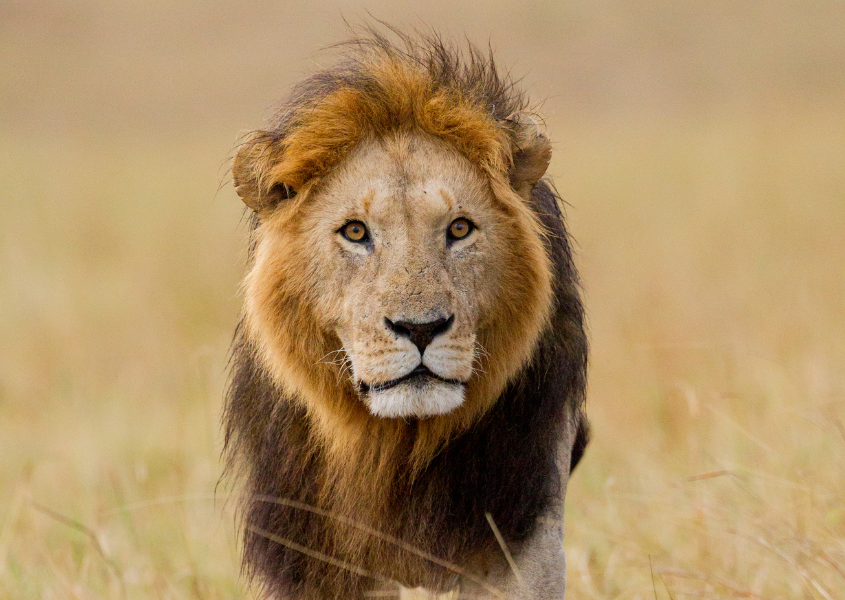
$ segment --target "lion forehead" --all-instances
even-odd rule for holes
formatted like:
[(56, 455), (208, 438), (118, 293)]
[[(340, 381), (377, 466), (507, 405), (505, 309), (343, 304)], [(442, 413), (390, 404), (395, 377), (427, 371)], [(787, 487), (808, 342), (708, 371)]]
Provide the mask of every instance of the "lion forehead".
[(492, 197), (483, 174), (468, 160), (447, 143), (420, 132), (403, 132), (359, 143), (326, 178), (314, 199), (319, 211), (335, 211), (341, 213), (352, 213), (393, 223), (403, 216), (406, 220), (421, 221), (446, 214), (457, 209), (492, 210)]

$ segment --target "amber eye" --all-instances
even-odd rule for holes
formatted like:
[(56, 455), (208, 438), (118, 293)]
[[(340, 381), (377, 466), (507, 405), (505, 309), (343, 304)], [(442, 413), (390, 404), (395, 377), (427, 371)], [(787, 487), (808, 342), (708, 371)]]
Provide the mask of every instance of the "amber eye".
[(340, 231), (343, 236), (347, 239), (354, 242), (366, 242), (369, 238), (366, 226), (361, 221), (352, 221), (343, 226)]
[(451, 223), (448, 230), (448, 237), (452, 240), (459, 240), (465, 238), (475, 227), (473, 223), (467, 219), (463, 218), (458, 218)]

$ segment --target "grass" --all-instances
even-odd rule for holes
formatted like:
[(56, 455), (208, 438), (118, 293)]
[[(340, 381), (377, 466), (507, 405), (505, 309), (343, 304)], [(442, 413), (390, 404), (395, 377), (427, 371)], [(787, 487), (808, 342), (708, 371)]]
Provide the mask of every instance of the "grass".
[[(571, 598), (840, 598), (845, 594), (845, 515), (843, 366), (845, 204), (842, 200), (843, 170), (835, 165), (845, 146), (844, 124), (825, 115), (807, 115), (784, 126), (784, 119), (771, 114), (767, 118), (708, 123), (658, 139), (651, 135), (629, 139), (612, 155), (587, 154), (575, 170), (600, 161), (623, 167), (572, 192), (606, 199), (599, 216), (575, 208), (585, 228), (583, 256), (596, 252), (584, 270), (593, 328), (594, 349), (589, 410), (597, 432), (583, 470), (577, 474), (568, 495), (567, 530)], [(586, 221), (606, 221), (594, 231)]]
[[(689, 114), (606, 111), (553, 115), (549, 122), (556, 144), (551, 173), (569, 204), (569, 227), (576, 238), (593, 343), (588, 409), (595, 435), (566, 495), (569, 599), (845, 599), (845, 128), (845, 118), (834, 94), (804, 101), (706, 107), (690, 104)], [(235, 133), (212, 122), (185, 135), (164, 129), (7, 129), (0, 141), (0, 599), (106, 598), (219, 599), (251, 597), (242, 586), (232, 504), (216, 486), (220, 473), (220, 415), (228, 345), (237, 317), (244, 248), (240, 204), (229, 186), (219, 189)], [(69, 102), (83, 105), (79, 84)]]

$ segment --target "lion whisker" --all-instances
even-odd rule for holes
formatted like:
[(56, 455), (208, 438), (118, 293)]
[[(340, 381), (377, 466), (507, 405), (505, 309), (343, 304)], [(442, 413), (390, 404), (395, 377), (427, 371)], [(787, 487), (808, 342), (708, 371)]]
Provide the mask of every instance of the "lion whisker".
[(474, 375), (479, 374), (486, 375), (487, 371), (483, 368), (479, 366), (478, 367), (474, 366), (471, 366), (470, 369), (471, 376)]
[[(338, 382), (341, 382), (346, 375), (351, 371), (353, 365), (348, 352), (345, 348), (341, 348), (329, 352), (314, 363), (317, 364), (334, 365), (332, 366), (340, 367), (336, 373), (336, 378)], [(329, 356), (341, 354), (342, 355), (331, 360), (326, 360)]]
[(479, 341), (475, 341), (474, 345), (474, 349), (476, 353), (485, 358), (489, 360), (489, 353)]
[(479, 341), (475, 341), (474, 345), (475, 359), (471, 368), (471, 371), (473, 375), (477, 373), (487, 374), (487, 371), (482, 364), (486, 361), (489, 364), (490, 355)]
[(347, 373), (351, 373), (353, 368), (352, 361), (347, 357), (344, 363), (342, 368), (339, 373), (339, 376), (341, 379), (347, 375)]
[(342, 359), (337, 359), (329, 361), (324, 360), (331, 355), (341, 353), (345, 353), (345, 348), (340, 349), (329, 352), (319, 359), (315, 364), (321, 364), (319, 363), (328, 364), (338, 364), (336, 360), (344, 360)]

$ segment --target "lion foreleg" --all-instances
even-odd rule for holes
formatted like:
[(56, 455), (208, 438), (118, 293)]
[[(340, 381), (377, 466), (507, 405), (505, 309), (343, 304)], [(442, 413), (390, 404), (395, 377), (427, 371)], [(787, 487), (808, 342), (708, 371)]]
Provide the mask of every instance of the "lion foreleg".
[(515, 564), (505, 573), (496, 587), (502, 590), (504, 597), (508, 600), (563, 600), (566, 583), (566, 562), (562, 543), (563, 539), (563, 527), (562, 520), (550, 517), (540, 522), (534, 535), (513, 558)]

